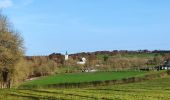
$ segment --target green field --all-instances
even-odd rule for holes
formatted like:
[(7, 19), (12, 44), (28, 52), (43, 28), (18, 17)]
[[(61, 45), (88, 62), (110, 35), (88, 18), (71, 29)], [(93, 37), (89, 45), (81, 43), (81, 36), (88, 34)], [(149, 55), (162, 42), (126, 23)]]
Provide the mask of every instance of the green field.
[(146, 74), (148, 72), (140, 71), (142, 72), (136, 71), (123, 71), (121, 72), (103, 72), (87, 73), (73, 73), (63, 74), (59, 74), (51, 76), (43, 77), (39, 78), (39, 79), (24, 83), (23, 85), (47, 85), (52, 84), (69, 83), (76, 83), (87, 82), (96, 81), (113, 80), (120, 80), (120, 79), (132, 77), (137, 76), (141, 76)]
[(98, 54), (97, 57), (97, 58), (101, 59), (105, 58), (103, 57), (106, 56), (110, 58), (110, 57), (117, 58), (121, 58), (119, 57), (124, 58), (153, 58), (157, 55), (161, 55), (157, 53), (138, 53), (136, 54), (121, 54), (113, 55), (112, 56), (110, 55), (105, 54), (107, 55)]
[(18, 89), (4, 90), (0, 90), (0, 100), (58, 100), (56, 99), (63, 100), (170, 100), (170, 76), (166, 76), (166, 77), (148, 81), (135, 83), (125, 84), (119, 85), (101, 86), (88, 88), (84, 88), (66, 89), (38, 89), (30, 90)]

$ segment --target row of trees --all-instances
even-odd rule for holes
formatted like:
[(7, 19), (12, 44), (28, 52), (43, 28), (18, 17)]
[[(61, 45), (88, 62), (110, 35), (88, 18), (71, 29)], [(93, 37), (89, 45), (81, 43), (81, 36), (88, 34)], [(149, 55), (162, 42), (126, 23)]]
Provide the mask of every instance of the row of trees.
[[(106, 55), (99, 55), (89, 54), (88, 56), (84, 56), (87, 58), (87, 61), (85, 65), (77, 65), (76, 61), (80, 60), (79, 59), (79, 57), (70, 56), (69, 60), (67, 62), (67, 66), (69, 66), (68, 70), (74, 69), (70, 66), (76, 67), (74, 66), (80, 66), (75, 68), (81, 69), (85, 69), (92, 68), (100, 70), (111, 70), (109, 71), (118, 70), (126, 70), (128, 69), (135, 70), (133, 69), (138, 70), (144, 68), (159, 66), (164, 64), (164, 62), (168, 59), (163, 55), (156, 54), (153, 56), (154, 55), (150, 55), (147, 57), (138, 57), (140, 56), (129, 57), (123, 56), (119, 54), (114, 56)], [(143, 55), (145, 55), (144, 53)], [(168, 55), (167, 56), (168, 58)]]

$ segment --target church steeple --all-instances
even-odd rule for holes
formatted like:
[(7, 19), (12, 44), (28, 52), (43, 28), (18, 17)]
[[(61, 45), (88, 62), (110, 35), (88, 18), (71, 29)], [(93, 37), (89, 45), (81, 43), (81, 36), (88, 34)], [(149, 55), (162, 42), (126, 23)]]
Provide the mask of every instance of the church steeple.
[(65, 56), (65, 60), (68, 60), (69, 58), (69, 56), (66, 50)]

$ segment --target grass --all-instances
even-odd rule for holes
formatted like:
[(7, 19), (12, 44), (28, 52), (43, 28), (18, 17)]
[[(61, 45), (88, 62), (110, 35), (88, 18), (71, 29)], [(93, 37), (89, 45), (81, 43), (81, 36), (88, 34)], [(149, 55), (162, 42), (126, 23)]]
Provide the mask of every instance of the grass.
[(129, 58), (153, 58), (156, 57), (154, 56), (158, 54), (154, 53), (140, 53), (142, 54), (138, 53), (140, 54), (126, 54), (122, 55), (122, 57)]
[(101, 86), (88, 88), (84, 88), (66, 89), (44, 89), (26, 90), (18, 89), (4, 90), (0, 90), (0, 99), (3, 100), (59, 100), (103, 100), (101, 99), (108, 100), (170, 100), (170, 76), (166, 76), (166, 77), (148, 81), (135, 83), (125, 84), (113, 85), (105, 86)]
[(147, 59), (153, 58), (157, 55), (161, 55), (157, 53), (138, 53), (136, 54), (117, 54), (112, 56), (105, 54), (107, 55), (103, 55), (101, 54), (97, 55), (98, 60), (99, 59), (103, 59), (105, 57), (103, 56), (108, 56), (110, 59), (110, 57), (117, 58), (149, 58)]
[(124, 71), (122, 72), (103, 72), (87, 73), (73, 73), (63, 74), (59, 74), (51, 76), (44, 77), (40, 78), (39, 79), (24, 83), (23, 85), (47, 85), (52, 84), (69, 83), (76, 83), (87, 82), (96, 81), (113, 80), (120, 80), (120, 79), (132, 77), (137, 76), (145, 75), (147, 73), (143, 71), (139, 72), (140, 71)]

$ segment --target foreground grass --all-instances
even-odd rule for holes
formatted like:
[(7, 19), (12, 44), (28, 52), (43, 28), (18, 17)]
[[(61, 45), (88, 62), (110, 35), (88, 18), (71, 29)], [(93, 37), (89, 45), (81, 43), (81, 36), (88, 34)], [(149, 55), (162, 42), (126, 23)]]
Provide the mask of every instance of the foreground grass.
[(55, 100), (59, 99), (66, 100), (92, 100), (97, 99), (102, 100), (100, 99), (113, 100), (170, 100), (170, 76), (166, 76), (166, 77), (148, 81), (138, 83), (122, 84), (117, 85), (103, 86), (88, 88), (84, 88), (64, 89), (42, 89), (26, 90), (18, 89), (4, 90), (0, 90), (0, 100)]
[(120, 79), (132, 77), (137, 76), (141, 76), (146, 74), (148, 72), (140, 71), (142, 72), (136, 71), (124, 71), (120, 72), (103, 72), (87, 73), (75, 73), (65, 74), (61, 74), (50, 76), (39, 78), (39, 79), (24, 83), (23, 85), (47, 85), (51, 84), (68, 83), (76, 83), (87, 82), (96, 81), (113, 80), (120, 80)]

